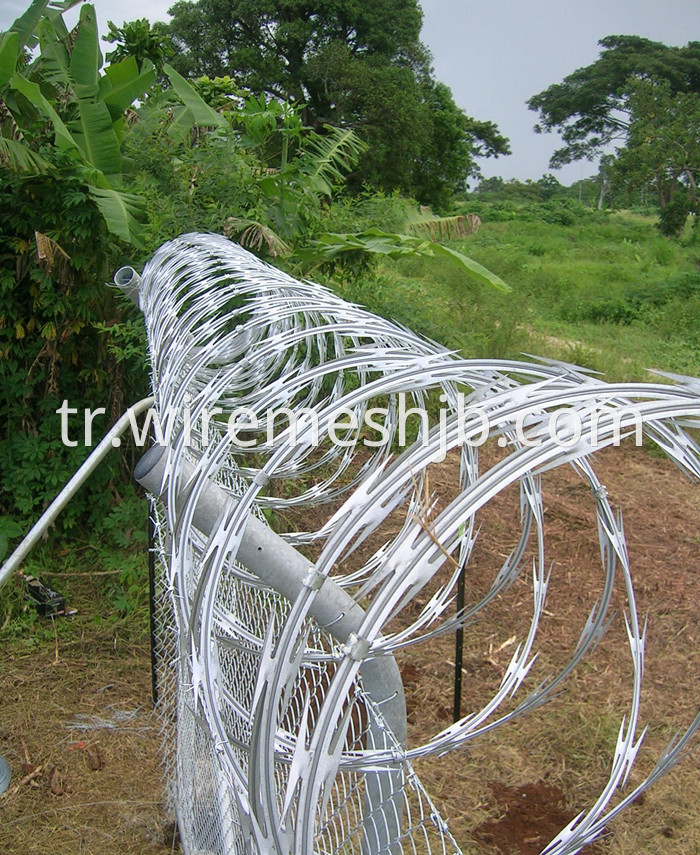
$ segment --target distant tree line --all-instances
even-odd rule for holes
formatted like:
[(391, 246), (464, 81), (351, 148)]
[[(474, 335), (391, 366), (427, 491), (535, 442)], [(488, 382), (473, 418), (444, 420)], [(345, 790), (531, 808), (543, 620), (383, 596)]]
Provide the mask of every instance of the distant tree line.
[(619, 199), (654, 198), (660, 209), (660, 226), (665, 235), (681, 234), (689, 213), (698, 214), (699, 203), (697, 186), (700, 179), (700, 42), (690, 42), (684, 47), (672, 47), (637, 36), (613, 35), (601, 40), (602, 53), (594, 63), (578, 70), (529, 99), (528, 106), (540, 114), (540, 122), (534, 127), (537, 132), (558, 131), (566, 144), (552, 155), (551, 168), (585, 158), (592, 159), (614, 143), (618, 146), (616, 154), (602, 156), (599, 177), (602, 200), (608, 192), (615, 193)]

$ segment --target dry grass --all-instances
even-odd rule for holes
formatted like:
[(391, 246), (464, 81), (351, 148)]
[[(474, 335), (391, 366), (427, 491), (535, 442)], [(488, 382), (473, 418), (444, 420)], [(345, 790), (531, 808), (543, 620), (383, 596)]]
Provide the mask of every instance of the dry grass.
[(89, 614), (96, 601), (86, 588), (82, 595), (75, 593), (70, 603), (80, 608), (67, 641), (65, 627), (57, 641), (43, 640), (30, 653), (22, 652), (22, 641), (5, 646), (0, 684), (0, 750), (13, 768), (11, 788), (0, 798), (0, 851), (22, 855), (45, 855), (49, 852), (82, 855), (164, 855), (171, 852), (169, 822), (161, 811), (161, 777), (157, 720), (151, 711), (149, 657), (146, 647), (135, 647), (98, 627)]

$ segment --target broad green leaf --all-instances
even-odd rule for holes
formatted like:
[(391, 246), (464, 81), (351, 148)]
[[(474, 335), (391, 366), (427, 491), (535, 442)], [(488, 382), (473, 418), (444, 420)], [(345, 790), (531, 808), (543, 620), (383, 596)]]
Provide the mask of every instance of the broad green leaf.
[(0, 43), (0, 86), (5, 86), (15, 72), (18, 57), (20, 49), (19, 42), (19, 35), (14, 32), (9, 32), (4, 34)]
[(97, 96), (99, 72), (102, 64), (102, 57), (99, 49), (98, 32), (95, 11), (93, 5), (86, 4), (81, 7), (79, 23), (71, 55), (70, 66), (70, 72), (75, 84), (76, 95), (80, 98)]
[(45, 65), (50, 73), (50, 77), (66, 85), (71, 85), (70, 68), (70, 57), (67, 49), (56, 32), (54, 25), (49, 19), (45, 18), (40, 21), (37, 31), (41, 48), (42, 73)]
[(65, 0), (65, 2), (53, 2), (47, 10), (45, 18), (50, 21), (58, 39), (61, 40), (68, 40), (69, 35), (69, 31), (62, 16), (63, 12), (67, 11), (82, 2), (84, 0)]
[(0, 136), (0, 165), (4, 166), (14, 172), (24, 172), (32, 174), (46, 173), (53, 169), (52, 165), (42, 157), (31, 150), (25, 143)]
[(22, 528), (13, 520), (9, 517), (3, 515), (0, 519), (0, 561), (3, 560), (7, 552), (9, 544), (9, 538), (20, 537), (23, 532)]
[(187, 107), (183, 106), (172, 107), (173, 120), (168, 127), (168, 134), (172, 139), (179, 140), (183, 138), (195, 123), (192, 113)]
[(465, 270), (471, 277), (476, 279), (484, 284), (489, 284), (506, 294), (512, 290), (501, 278), (470, 258), (457, 251), (438, 243), (431, 242), (432, 253), (437, 256), (442, 256), (455, 262)]
[(195, 123), (204, 127), (213, 126), (228, 129), (229, 125), (224, 117), (210, 107), (199, 95), (184, 77), (168, 64), (164, 64), (164, 70), (170, 80), (173, 88), (184, 104), (191, 112)]
[(22, 527), (14, 520), (10, 517), (6, 516), (2, 516), (0, 519), (0, 532), (8, 537), (12, 538), (21, 536), (23, 533)]
[(143, 248), (138, 236), (142, 228), (142, 222), (145, 218), (145, 203), (142, 197), (112, 189), (89, 186), (90, 195), (97, 205), (104, 219), (109, 230), (126, 242), (130, 243), (138, 248)]
[[(112, 122), (112, 128), (116, 137), (121, 153), (121, 146), (123, 141), (125, 126), (122, 115)], [(122, 165), (121, 169), (124, 173), (124, 159), (122, 156), (121, 161)]]
[(28, 9), (18, 18), (14, 22), (10, 28), (10, 32), (17, 33), (22, 45), (28, 44), (32, 48), (36, 43), (36, 39), (33, 35), (40, 20), (49, 4), (50, 0), (33, 0)]
[(68, 32), (61, 16), (63, 12), (67, 11), (82, 2), (82, 0), (33, 0), (28, 9), (18, 18), (14, 22), (8, 32), (18, 33), (21, 45), (33, 48), (37, 45), (38, 41), (36, 34), (38, 24), (44, 18), (50, 19), (54, 26), (59, 39), (66, 37)]
[(38, 84), (32, 82), (16, 73), (9, 81), (10, 88), (19, 92), (26, 98), (41, 112), (51, 121), (55, 132), (56, 145), (62, 149), (74, 148), (80, 150), (76, 142), (63, 122), (49, 102), (41, 92)]
[(281, 192), (283, 185), (281, 180), (279, 174), (272, 174), (270, 175), (265, 175), (258, 180), (258, 185), (264, 195), (269, 198), (273, 198)]
[(511, 291), (510, 287), (498, 276), (463, 254), (435, 242), (413, 236), (383, 232), (378, 229), (370, 229), (359, 233), (339, 234), (327, 233), (310, 242), (308, 246), (295, 251), (296, 257), (316, 265), (332, 260), (343, 253), (361, 251), (373, 254), (385, 255), (393, 259), (411, 255), (416, 256), (442, 257), (455, 264), (470, 276), (483, 284), (487, 284), (505, 292)]
[(79, 118), (69, 123), (68, 126), (75, 140), (87, 161), (107, 176), (121, 175), (121, 157), (118, 140), (112, 125), (112, 118), (106, 104), (99, 102), (93, 103), (85, 99), (81, 99), (77, 102)]
[(136, 60), (132, 55), (119, 62), (109, 65), (105, 70), (105, 75), (100, 82), (100, 87), (102, 91), (102, 100), (107, 106), (113, 119), (119, 118), (128, 107), (141, 97), (155, 82), (157, 75), (154, 65), (148, 60), (144, 60), (140, 73)]

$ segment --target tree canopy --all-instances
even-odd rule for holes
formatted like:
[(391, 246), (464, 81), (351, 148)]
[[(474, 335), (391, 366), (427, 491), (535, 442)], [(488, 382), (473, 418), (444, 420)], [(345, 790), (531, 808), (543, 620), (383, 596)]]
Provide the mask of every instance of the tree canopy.
[(327, 0), (311, 3), (306, 0), (180, 0), (172, 7), (169, 28), (180, 54), (172, 63), (186, 75), (231, 76), (242, 89), (303, 105), (303, 122), (318, 132), (326, 123), (354, 129), (370, 145), (354, 176), (354, 184), (369, 183), (387, 190), (399, 189), (439, 208), (455, 190), (463, 189), (468, 175), (477, 173), (475, 156), (509, 153), (508, 142), (493, 123), (471, 120), (455, 103), (449, 88), (433, 79), (428, 50), (419, 41), (422, 13), (416, 0), (377, 0), (373, 2)]
[(663, 232), (669, 235), (679, 235), (682, 231), (688, 212), (697, 210), (697, 185), (700, 178), (700, 95), (694, 92), (673, 93), (668, 80), (632, 80), (629, 91), (630, 122), (627, 144), (617, 153), (612, 170), (613, 182), (632, 190), (649, 186), (653, 188), (661, 211), (660, 225)]
[(616, 140), (626, 141), (630, 125), (630, 78), (665, 80), (672, 94), (693, 92), (700, 93), (700, 41), (690, 42), (684, 47), (669, 46), (637, 36), (625, 35), (610, 35), (599, 42), (603, 50), (595, 62), (574, 72), (528, 100), (528, 108), (540, 113), (540, 122), (534, 127), (537, 132), (559, 131), (566, 145), (553, 154), (550, 164), (554, 169), (575, 160), (595, 157), (603, 147)]
[(369, 4), (358, 1), (321, 0), (311, 3), (306, 0), (201, 0), (179, 0), (169, 11), (172, 17), (170, 29), (181, 51), (180, 66), (192, 75), (221, 76), (234, 73), (241, 86), (256, 92), (265, 92), (285, 100), (304, 101), (315, 116), (321, 116), (329, 101), (323, 79), (316, 70), (308, 71), (307, 62), (333, 46), (345, 45), (352, 56), (385, 57), (404, 65), (424, 61), (425, 57), (419, 42), (422, 15), (416, 0), (379, 0)]

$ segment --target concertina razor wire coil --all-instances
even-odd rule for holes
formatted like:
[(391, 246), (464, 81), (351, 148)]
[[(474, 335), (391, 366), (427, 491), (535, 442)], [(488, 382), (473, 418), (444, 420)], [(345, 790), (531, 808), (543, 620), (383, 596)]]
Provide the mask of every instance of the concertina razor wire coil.
[[(114, 279), (140, 306), (146, 321), (156, 409), (162, 429), (160, 443), (147, 452), (134, 474), (150, 492), (157, 534), (157, 675), (171, 795), (186, 855), (305, 855), (461, 852), (414, 770), (414, 759), (465, 747), (478, 736), (536, 710), (553, 695), (605, 632), (616, 578), (624, 591), (632, 678), (630, 708), (621, 726), (607, 782), (595, 803), (576, 817), (542, 850), (549, 855), (573, 854), (601, 834), (613, 817), (690, 751), (700, 716), (672, 741), (646, 779), (620, 795), (638, 751), (645, 631), (638, 616), (623, 528), (592, 465), (590, 454), (641, 424), (645, 433), (692, 479), (700, 478), (700, 449), (687, 430), (700, 426), (700, 381), (673, 375), (674, 383), (607, 383), (581, 368), (560, 362), (464, 359), (398, 325), (343, 300), (322, 286), (296, 280), (221, 236), (189, 234), (161, 246), (139, 276), (125, 268)], [(470, 622), (520, 575), (531, 576), (531, 620), (492, 699), (419, 745), (407, 744), (405, 699), (396, 659), (404, 649), (455, 631)], [(604, 578), (602, 589), (566, 665), (535, 687), (527, 683), (548, 586), (542, 484), (548, 470), (567, 463), (587, 482), (596, 516)], [(459, 576), (477, 542), (476, 512), (512, 484), (520, 491), (521, 529), (518, 542), (480, 600), (448, 615)], [(459, 456), (458, 482), (446, 506), (435, 509), (426, 473), (446, 452)], [(266, 523), (270, 515), (333, 504), (317, 528), (276, 535)], [(421, 424), (411, 442), (399, 443), (401, 408), (434, 409), (439, 394), (441, 425)], [(546, 431), (549, 415), (564, 409), (581, 427), (565, 445)], [(484, 469), (475, 441), (485, 428), (505, 451), (499, 463)], [(365, 444), (368, 413), (384, 428), (382, 445)], [(247, 414), (239, 444), (226, 426), (233, 411)], [(432, 595), (420, 608), (407, 608), (432, 581)], [(343, 412), (342, 445), (328, 439), (334, 427)], [(269, 414), (286, 409), (275, 432)], [(400, 521), (384, 537), (382, 526), (389, 518)]]

